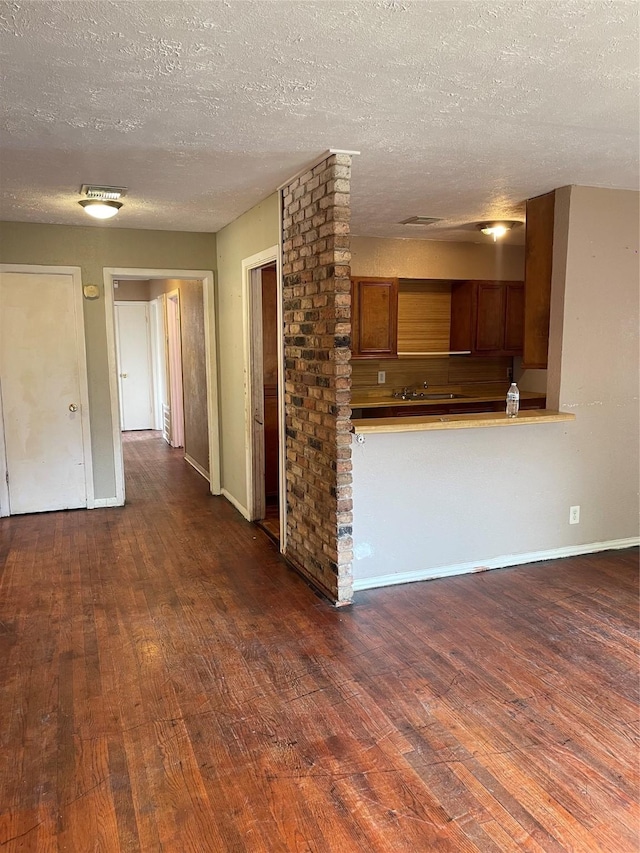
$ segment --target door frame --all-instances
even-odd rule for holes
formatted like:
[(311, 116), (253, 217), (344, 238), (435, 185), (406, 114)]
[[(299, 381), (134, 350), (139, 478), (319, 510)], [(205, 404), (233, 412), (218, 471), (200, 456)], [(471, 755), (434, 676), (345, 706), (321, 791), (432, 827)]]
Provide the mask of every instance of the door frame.
[(286, 546), (285, 414), (284, 403), (284, 339), (281, 261), (279, 244), (242, 260), (243, 335), (244, 339), (246, 483), (248, 520), (256, 520), (262, 507), (264, 488), (259, 486), (260, 480), (264, 481), (264, 431), (261, 436), (254, 422), (254, 408), (262, 412), (263, 404), (258, 389), (262, 389), (261, 367), (262, 363), (262, 335), (261, 290), (255, 286), (261, 281), (254, 271), (275, 262), (276, 266), (277, 295), (278, 409), (279, 477), (280, 552), (284, 553)]
[(166, 331), (165, 300), (165, 294), (162, 294), (149, 302), (151, 356), (152, 360), (153, 404), (154, 430), (163, 430), (164, 423), (163, 414), (163, 407), (168, 389), (167, 384)]
[(216, 495), (221, 494), (217, 348), (216, 335), (216, 306), (213, 270), (125, 268), (105, 267), (103, 271), (109, 384), (112, 418), (112, 440), (114, 456), (116, 505), (124, 505), (125, 499), (124, 466), (122, 436), (119, 429), (120, 413), (115, 353), (114, 280), (141, 279), (183, 279), (202, 282), (204, 316), (205, 360), (207, 395), (210, 493)]
[[(0, 267), (0, 274), (5, 273), (67, 275), (72, 278), (74, 302), (74, 319), (80, 402), (80, 407), (86, 490), (86, 509), (94, 509), (95, 503), (88, 382), (82, 279), (81, 268), (74, 266), (52, 266), (2, 263)], [(1, 388), (0, 389), (0, 467), (3, 472), (0, 476), (0, 517), (10, 516), (9, 490), (7, 481), (8, 467), (4, 429), (4, 417)]]
[(184, 408), (184, 394), (182, 348), (181, 313), (180, 289), (176, 289), (165, 294), (165, 310), (168, 377), (168, 397), (171, 416), (170, 421), (170, 446), (175, 448), (183, 447), (186, 458)]

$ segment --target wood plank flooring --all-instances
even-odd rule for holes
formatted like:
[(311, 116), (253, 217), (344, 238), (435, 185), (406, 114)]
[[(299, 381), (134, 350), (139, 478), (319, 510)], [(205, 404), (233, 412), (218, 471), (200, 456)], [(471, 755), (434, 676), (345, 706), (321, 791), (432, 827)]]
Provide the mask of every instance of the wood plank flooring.
[(272, 542), (221, 498), (207, 496), (205, 482), (152, 432), (125, 441), (128, 506), (0, 519), (0, 851), (263, 853), (342, 853), (544, 851), (635, 853), (638, 849), (638, 760), (637, 551), (612, 552), (358, 594), (354, 607), (336, 610), (319, 598), (281, 560)]

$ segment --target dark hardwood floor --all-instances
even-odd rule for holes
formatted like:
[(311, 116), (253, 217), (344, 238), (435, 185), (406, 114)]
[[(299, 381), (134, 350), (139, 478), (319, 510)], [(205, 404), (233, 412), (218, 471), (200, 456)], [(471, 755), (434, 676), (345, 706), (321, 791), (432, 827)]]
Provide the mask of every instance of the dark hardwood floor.
[(603, 851), (636, 853), (638, 849), (638, 760), (637, 551), (606, 553), (362, 593), (352, 608), (336, 610), (319, 598), (281, 560), (272, 542), (221, 498), (208, 497), (206, 483), (154, 434), (140, 434), (126, 441), (127, 507), (0, 519), (0, 850), (5, 851), (118, 851), (225, 853), (445, 851)]

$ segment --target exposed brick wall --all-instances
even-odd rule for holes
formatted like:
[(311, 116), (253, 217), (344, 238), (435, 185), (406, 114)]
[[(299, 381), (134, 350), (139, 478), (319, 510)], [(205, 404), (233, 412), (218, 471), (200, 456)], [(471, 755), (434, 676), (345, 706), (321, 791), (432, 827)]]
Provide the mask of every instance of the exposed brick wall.
[(286, 556), (337, 603), (346, 603), (352, 599), (352, 480), (350, 426), (351, 371), (350, 360), (351, 309), (349, 232), (351, 156), (335, 153), (282, 189), (283, 233), (283, 282), (285, 353), (287, 538)]

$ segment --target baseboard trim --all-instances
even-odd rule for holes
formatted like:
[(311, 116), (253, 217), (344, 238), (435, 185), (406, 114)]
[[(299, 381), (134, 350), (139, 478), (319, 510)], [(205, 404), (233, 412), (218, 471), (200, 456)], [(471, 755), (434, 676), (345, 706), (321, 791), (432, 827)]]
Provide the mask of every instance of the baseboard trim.
[(536, 562), (557, 559), (609, 550), (617, 550), (640, 546), (640, 536), (631, 538), (598, 542), (514, 555), (510, 555), (494, 558), (481, 563), (464, 563), (407, 572), (384, 575), (376, 577), (355, 579), (353, 585), (354, 592), (370, 589), (479, 572)]
[(221, 495), (227, 499), (243, 516), (247, 520), (251, 521), (249, 510), (245, 507), (232, 495), (224, 488), (221, 491)]
[(115, 497), (103, 498), (95, 498), (93, 502), (93, 508), (100, 508), (120, 506), (124, 505), (123, 501), (114, 496)]
[(185, 452), (184, 460), (192, 467), (208, 482), (210, 482), (209, 472), (206, 471), (197, 461), (187, 454)]

